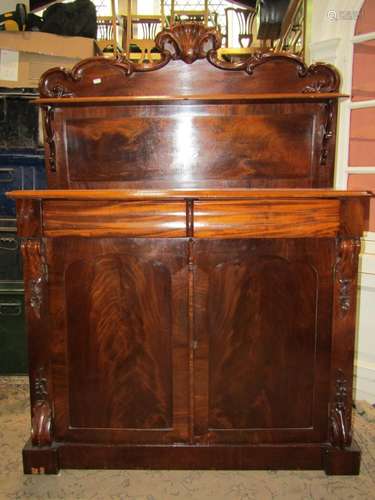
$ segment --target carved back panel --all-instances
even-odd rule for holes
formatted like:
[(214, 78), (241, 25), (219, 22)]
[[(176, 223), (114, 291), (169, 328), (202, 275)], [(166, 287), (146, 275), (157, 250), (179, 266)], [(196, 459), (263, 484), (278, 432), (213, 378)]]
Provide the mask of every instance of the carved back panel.
[(203, 187), (332, 187), (339, 76), (332, 67), (322, 64), (306, 67), (301, 60), (293, 56), (272, 53), (254, 54), (243, 62), (229, 63), (219, 59), (220, 35), (215, 30), (196, 23), (181, 23), (158, 34), (155, 42), (161, 53), (161, 60), (155, 63), (136, 64), (123, 57), (111, 60), (99, 57), (82, 61), (70, 72), (57, 68), (47, 71), (40, 81), (41, 104), (44, 110), (48, 183), (51, 188), (165, 187), (176, 188)]

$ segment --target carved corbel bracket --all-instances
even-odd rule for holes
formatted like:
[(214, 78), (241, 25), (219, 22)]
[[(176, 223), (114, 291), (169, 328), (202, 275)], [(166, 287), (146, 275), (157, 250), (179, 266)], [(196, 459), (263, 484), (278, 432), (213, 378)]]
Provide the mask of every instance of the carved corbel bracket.
[(56, 172), (56, 151), (55, 138), (54, 123), (53, 125), (54, 119), (54, 108), (51, 106), (46, 106), (44, 112), (44, 118), (45, 134), (46, 142), (48, 146), (48, 151), (49, 153), (47, 159), (50, 171), (52, 172)]
[(320, 165), (324, 167), (327, 163), (327, 158), (328, 160), (330, 142), (333, 136), (333, 128), (334, 106), (332, 100), (329, 100), (325, 107), (326, 111), (326, 120), (324, 128), (322, 143), (321, 153), (320, 160)]
[(41, 314), (41, 309), (43, 302), (43, 298), (44, 286), (48, 279), (48, 270), (42, 245), (39, 240), (28, 239), (23, 241), (21, 244), (21, 250), (23, 258), (25, 270), (25, 299), (27, 307), (34, 313), (36, 318), (40, 320)]
[(337, 374), (335, 400), (330, 416), (330, 440), (333, 446), (343, 449), (351, 445), (352, 438), (351, 431), (350, 412), (347, 406), (348, 402), (348, 396), (347, 381), (342, 370), (338, 370)]
[(34, 402), (32, 406), (31, 436), (32, 444), (39, 447), (51, 445), (53, 440), (52, 433), (52, 412), (48, 398), (48, 384), (47, 379), (44, 375), (44, 368), (40, 367), (37, 372), (33, 382)]
[(356, 271), (358, 263), (358, 257), (360, 250), (360, 238), (352, 238), (354, 239), (342, 240), (339, 243), (339, 251), (335, 267), (336, 279), (338, 290), (338, 298), (339, 312), (341, 317), (346, 315), (350, 310), (354, 302), (356, 291)]

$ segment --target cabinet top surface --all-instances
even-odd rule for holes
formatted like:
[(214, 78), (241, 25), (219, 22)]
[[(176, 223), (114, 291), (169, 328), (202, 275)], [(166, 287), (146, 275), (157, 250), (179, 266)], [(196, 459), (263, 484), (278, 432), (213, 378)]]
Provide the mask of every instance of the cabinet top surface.
[(113, 190), (106, 189), (96, 190), (39, 190), (11, 191), (7, 193), (8, 197), (15, 199), (71, 200), (121, 200), (125, 201), (140, 200), (181, 200), (188, 199), (237, 200), (243, 199), (254, 200), (281, 199), (303, 199), (368, 197), (375, 196), (369, 191), (351, 191), (328, 189), (235, 189), (216, 189), (212, 190), (202, 189), (194, 189), (186, 190), (182, 189), (160, 190), (147, 189)]
[(83, 105), (92, 103), (99, 104), (121, 104), (154, 103), (159, 104), (181, 102), (201, 102), (205, 103), (212, 102), (212, 103), (226, 101), (226, 102), (239, 101), (278, 101), (282, 100), (313, 101), (319, 101), (329, 99), (346, 98), (350, 96), (339, 93), (318, 93), (312, 94), (304, 93), (282, 92), (280, 93), (262, 93), (244, 94), (236, 93), (232, 94), (228, 93), (212, 94), (174, 95), (156, 95), (106, 96), (76, 97), (67, 98), (63, 97), (34, 99), (32, 102), (36, 104), (44, 104), (62, 106)]

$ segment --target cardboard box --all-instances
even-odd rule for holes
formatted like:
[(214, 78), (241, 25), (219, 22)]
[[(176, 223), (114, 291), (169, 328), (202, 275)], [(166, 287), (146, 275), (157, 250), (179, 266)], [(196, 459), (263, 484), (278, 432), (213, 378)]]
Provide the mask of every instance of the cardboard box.
[(95, 45), (94, 40), (82, 37), (67, 37), (48, 33), (36, 32), (0, 32), (0, 87), (9, 87), (14, 88), (21, 87), (34, 88), (38, 87), (40, 76), (47, 70), (56, 66), (61, 67), (70, 68), (81, 60), (95, 55)]

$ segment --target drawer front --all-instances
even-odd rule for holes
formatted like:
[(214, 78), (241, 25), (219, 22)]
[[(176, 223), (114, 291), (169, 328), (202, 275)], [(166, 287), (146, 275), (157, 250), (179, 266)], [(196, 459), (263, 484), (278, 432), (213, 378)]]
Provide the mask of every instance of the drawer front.
[(263, 200), (261, 201), (198, 201), (194, 203), (194, 236), (198, 238), (248, 238), (303, 237), (327, 237), (334, 236), (339, 228), (340, 200), (309, 200), (305, 201), (293, 200), (276, 202)]
[(0, 340), (1, 344), (0, 355), (0, 374), (22, 374), (27, 372), (27, 354), (26, 335), (24, 311), (24, 300), (23, 291), (17, 291), (0, 289)]
[(20, 243), (16, 233), (16, 223), (15, 219), (0, 219), (0, 281), (5, 281), (22, 280), (22, 261), (20, 253)]
[(186, 205), (184, 201), (168, 202), (143, 202), (87, 201), (83, 203), (79, 201), (59, 201), (53, 200), (43, 202), (43, 218), (44, 234), (51, 237), (64, 236), (81, 236), (88, 237), (111, 236), (140, 237), (186, 237)]

